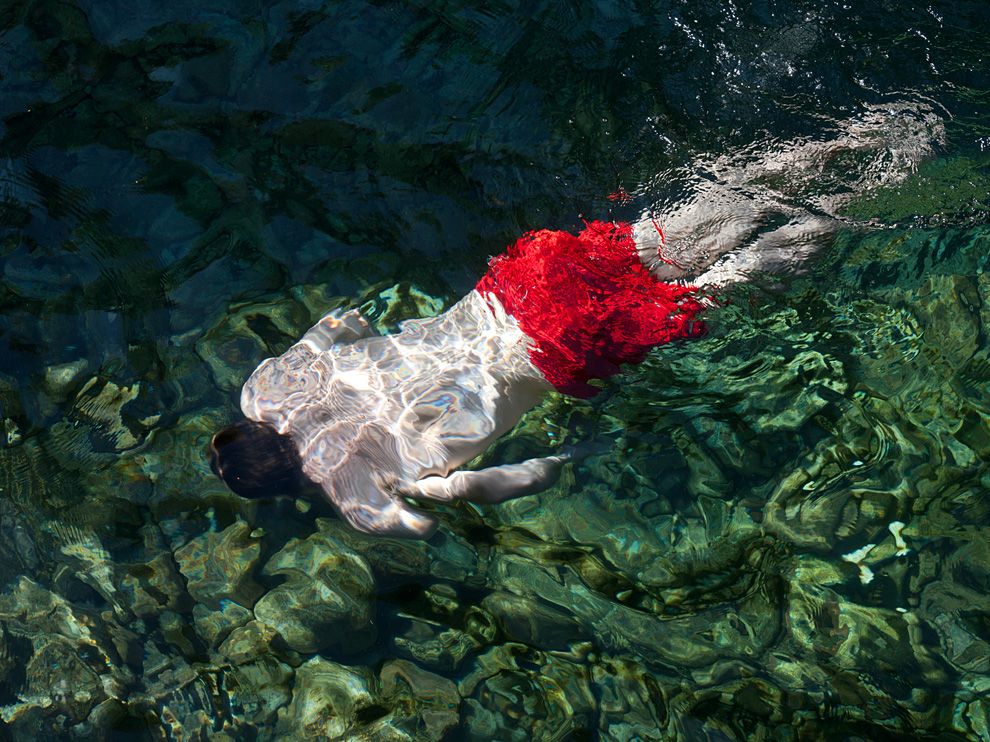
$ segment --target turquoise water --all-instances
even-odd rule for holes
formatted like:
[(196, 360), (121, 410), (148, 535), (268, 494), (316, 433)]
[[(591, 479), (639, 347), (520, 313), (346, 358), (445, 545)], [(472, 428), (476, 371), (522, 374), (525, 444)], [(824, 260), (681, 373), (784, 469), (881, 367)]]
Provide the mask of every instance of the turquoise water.
[[(537, 3), (155, 3), (38, 2), (0, 4), (0, 737), (13, 738), (484, 740), (990, 739), (990, 348), (990, 196), (990, 9), (985, 3), (801, 2)], [(658, 350), (590, 403), (552, 396), (481, 462), (511, 462), (596, 436), (614, 444), (546, 493), (480, 511), (467, 506), (442, 511), (442, 532), (429, 544), (370, 538), (346, 529), (323, 504), (240, 500), (212, 476), (203, 451), (213, 431), (236, 417), (238, 388), (260, 359), (282, 351), (331, 306), (361, 306), (380, 328), (443, 309), (471, 288), (490, 257), (528, 228), (576, 228), (583, 218), (632, 218), (642, 207), (678, 201), (688, 163), (787, 140), (826, 140), (836, 123), (872, 106), (907, 100), (931, 107), (945, 123), (945, 140), (910, 179), (857, 196), (846, 210), (853, 226), (825, 239), (808, 275), (738, 287), (710, 318), (707, 338)], [(606, 198), (620, 186), (635, 196), (630, 206)]]

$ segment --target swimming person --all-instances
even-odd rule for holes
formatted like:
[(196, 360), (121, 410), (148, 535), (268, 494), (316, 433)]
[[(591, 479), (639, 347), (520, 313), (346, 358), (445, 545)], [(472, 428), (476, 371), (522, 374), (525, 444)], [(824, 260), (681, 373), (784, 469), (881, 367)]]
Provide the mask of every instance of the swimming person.
[[(796, 272), (843, 222), (837, 211), (855, 194), (905, 177), (942, 137), (940, 120), (924, 106), (900, 104), (872, 110), (843, 123), (833, 141), (782, 144), (754, 157), (752, 153), (695, 164), (691, 196), (632, 223), (589, 222), (579, 234), (545, 230), (528, 233), (492, 261), (475, 288), (442, 315), (403, 322), (398, 333), (379, 336), (357, 310), (328, 313), (283, 355), (263, 361), (245, 383), (241, 397), (242, 421), (217, 433), (211, 442), (212, 468), (235, 493), (250, 497), (298, 493), (310, 482), (320, 488), (344, 520), (360, 531), (425, 539), (436, 529), (437, 519), (412, 507), (408, 500), (466, 501), (491, 504), (538, 492), (554, 484), (564, 464), (583, 455), (579, 446), (549, 456), (472, 471), (457, 470), (488, 447), (552, 390), (580, 397), (592, 397), (599, 389), (589, 382), (619, 373), (622, 364), (639, 362), (655, 346), (703, 334), (701, 315), (712, 289), (745, 279), (754, 272)], [(841, 165), (852, 153), (860, 168), (850, 172)], [(827, 180), (825, 196), (805, 193)], [(776, 174), (788, 185), (770, 189)]]

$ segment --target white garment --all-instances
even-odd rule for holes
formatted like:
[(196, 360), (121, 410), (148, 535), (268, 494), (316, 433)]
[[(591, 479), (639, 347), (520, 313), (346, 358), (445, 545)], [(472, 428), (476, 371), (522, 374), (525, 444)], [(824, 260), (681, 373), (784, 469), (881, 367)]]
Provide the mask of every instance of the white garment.
[(247, 418), (272, 424), (279, 432), (289, 435), (298, 447), (305, 475), (321, 486), (343, 517), (358, 529), (371, 532), (423, 537), (433, 530), (435, 520), (408, 507), (402, 496), (448, 500), (455, 497), (493, 502), (528, 493), (542, 481), (547, 486), (568, 456), (557, 456), (513, 466), (461, 473), (448, 480), (449, 473), (485, 450), (552, 388), (528, 358), (529, 340), (494, 297), (485, 298), (473, 291), (439, 317), (406, 321), (397, 335), (377, 336), (357, 312), (327, 315), (282, 356), (265, 360), (242, 387), (241, 408)]

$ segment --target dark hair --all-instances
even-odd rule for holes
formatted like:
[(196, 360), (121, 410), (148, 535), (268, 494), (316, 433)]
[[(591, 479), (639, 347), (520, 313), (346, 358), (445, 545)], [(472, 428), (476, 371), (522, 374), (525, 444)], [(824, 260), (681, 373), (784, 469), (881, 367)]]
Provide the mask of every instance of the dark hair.
[(215, 474), (236, 494), (250, 498), (260, 498), (283, 494), (290, 495), (299, 495), (311, 484), (303, 473), (298, 451), (290, 436), (279, 433), (272, 424), (248, 420), (243, 420), (217, 432), (210, 443), (211, 467)]

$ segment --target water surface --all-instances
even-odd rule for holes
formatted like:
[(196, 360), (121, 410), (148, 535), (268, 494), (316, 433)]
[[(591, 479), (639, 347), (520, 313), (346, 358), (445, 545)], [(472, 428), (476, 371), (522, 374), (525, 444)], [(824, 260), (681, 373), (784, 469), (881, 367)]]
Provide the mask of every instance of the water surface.
[[(990, 13), (985, 3), (801, 2), (270, 3), (46, 2), (0, 4), (0, 735), (12, 738), (330, 738), (384, 740), (990, 739), (990, 469), (989, 273)], [(359, 306), (385, 332), (404, 318), (439, 312), (471, 288), (490, 257), (528, 228), (577, 228), (583, 218), (624, 218), (679, 202), (691, 188), (692, 163), (833, 136), (837, 122), (900, 101), (931, 108), (944, 124), (945, 139), (910, 179), (858, 195), (844, 210), (851, 226), (825, 239), (808, 274), (742, 286), (711, 318), (706, 339), (660, 349), (590, 403), (552, 396), (479, 463), (515, 461), (598, 435), (613, 444), (546, 493), (482, 511), (466, 506), (441, 511), (442, 533), (428, 544), (364, 537), (345, 528), (324, 505), (241, 501), (213, 478), (203, 453), (212, 431), (236, 417), (239, 386), (261, 358), (281, 352), (330, 307)], [(836, 183), (816, 182), (794, 192), (795, 206), (809, 207)], [(622, 187), (634, 201), (609, 200)]]

